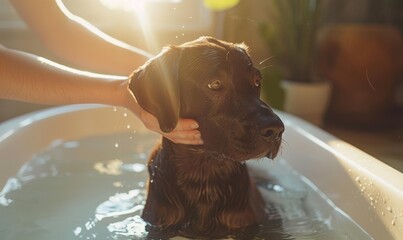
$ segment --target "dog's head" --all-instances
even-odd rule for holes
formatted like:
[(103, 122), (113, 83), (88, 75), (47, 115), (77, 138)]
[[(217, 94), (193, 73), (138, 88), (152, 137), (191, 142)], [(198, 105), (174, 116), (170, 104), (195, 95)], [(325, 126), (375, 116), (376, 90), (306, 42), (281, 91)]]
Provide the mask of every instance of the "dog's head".
[(156, 116), (163, 131), (168, 132), (174, 130), (179, 118), (193, 118), (199, 123), (204, 145), (200, 147), (207, 153), (221, 158), (241, 161), (266, 156), (272, 159), (276, 156), (281, 143), (284, 126), (279, 118), (260, 98), (260, 86), (262, 78), (261, 74), (253, 65), (248, 53), (247, 47), (243, 44), (235, 44), (221, 41), (211, 37), (202, 37), (197, 40), (180, 45), (167, 47), (157, 56), (135, 71), (132, 75), (129, 87), (136, 97), (139, 104), (147, 111)]

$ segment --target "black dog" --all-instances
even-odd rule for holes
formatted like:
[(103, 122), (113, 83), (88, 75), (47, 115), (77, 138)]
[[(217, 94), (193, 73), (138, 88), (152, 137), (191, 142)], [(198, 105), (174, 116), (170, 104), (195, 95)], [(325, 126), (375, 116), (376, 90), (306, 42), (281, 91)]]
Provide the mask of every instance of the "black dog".
[(210, 239), (226, 236), (246, 227), (258, 224), (264, 217), (264, 202), (250, 177), (243, 161), (264, 157), (274, 158), (277, 154), (281, 141), (284, 125), (268, 106), (259, 99), (260, 92), (261, 74), (253, 65), (245, 45), (229, 43), (209, 37), (202, 37), (194, 41), (178, 46), (167, 47), (161, 53), (134, 72), (131, 78), (130, 88), (143, 108), (156, 116), (163, 131), (168, 132), (174, 130), (179, 117), (195, 119), (199, 123), (204, 145), (198, 146), (176, 144), (165, 138), (153, 153), (148, 162), (149, 177), (147, 201), (142, 217), (150, 224), (166, 234)]

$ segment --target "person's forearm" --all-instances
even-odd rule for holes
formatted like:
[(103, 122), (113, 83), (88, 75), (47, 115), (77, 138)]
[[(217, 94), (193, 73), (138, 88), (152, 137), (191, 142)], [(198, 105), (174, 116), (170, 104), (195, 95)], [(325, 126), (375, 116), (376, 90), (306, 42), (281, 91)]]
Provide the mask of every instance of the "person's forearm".
[(64, 104), (87, 103), (102, 103), (112, 105), (125, 105), (124, 102), (128, 99), (122, 99), (128, 96), (122, 96), (122, 89), (126, 87), (126, 77), (111, 76), (107, 76), (96, 74), (92, 74), (85, 72), (75, 72), (71, 69), (53, 66), (53, 63), (45, 59), (29, 54), (5, 48), (0, 46), (0, 98), (3, 98), (42, 104)]
[(91, 71), (102, 73), (124, 75), (128, 75), (135, 69), (140, 66), (152, 56), (144, 51), (124, 43), (105, 34), (92, 26), (84, 20), (70, 13), (59, 0), (44, 0), (38, 1), (16, 0), (10, 0), (20, 15), (31, 29), (38, 35), (50, 50), (67, 64), (74, 67)]
[(62, 66), (45, 59), (29, 54), (5, 48), (0, 45), (0, 98), (10, 99), (43, 104), (68, 104), (91, 103), (101, 103), (111, 105), (124, 107), (132, 111), (145, 125), (149, 129), (159, 133), (177, 143), (190, 144), (202, 144), (201, 136), (196, 121), (189, 119), (180, 119), (174, 131), (167, 133), (162, 132), (159, 126), (158, 121), (155, 117), (141, 108), (136, 101), (132, 92), (128, 90), (129, 77), (108, 76), (79, 71)]

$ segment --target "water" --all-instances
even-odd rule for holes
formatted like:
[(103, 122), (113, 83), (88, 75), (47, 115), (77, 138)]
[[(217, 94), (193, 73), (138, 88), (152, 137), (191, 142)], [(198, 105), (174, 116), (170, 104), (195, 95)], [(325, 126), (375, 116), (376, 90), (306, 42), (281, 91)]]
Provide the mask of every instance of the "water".
[[(37, 155), (21, 168), (17, 176), (10, 178), (0, 194), (0, 239), (5, 240), (27, 239), (38, 240), (105, 239), (145, 239), (147, 235), (146, 225), (140, 216), (145, 200), (145, 182), (148, 176), (145, 164), (148, 154), (158, 139), (157, 135), (136, 133), (120, 134), (87, 138), (69, 142), (56, 141), (45, 151)], [(256, 163), (257, 168), (252, 167), (257, 179), (257, 184), (267, 202), (267, 210), (269, 216), (255, 232), (245, 232), (239, 239), (372, 239), (349, 218), (336, 208), (307, 180), (294, 172), (281, 159), (272, 164), (267, 160), (262, 160)], [(269, 164), (270, 173), (262, 172), (261, 164)]]

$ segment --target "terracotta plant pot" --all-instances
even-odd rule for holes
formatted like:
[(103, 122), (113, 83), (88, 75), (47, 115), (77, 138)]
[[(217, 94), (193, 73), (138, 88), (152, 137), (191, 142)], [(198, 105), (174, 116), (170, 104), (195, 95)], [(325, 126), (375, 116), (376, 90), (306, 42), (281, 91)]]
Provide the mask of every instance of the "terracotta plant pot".
[(336, 25), (328, 27), (321, 31), (319, 39), (319, 70), (322, 76), (332, 82), (332, 95), (328, 110), (327, 117), (328, 121), (357, 126), (372, 126), (382, 124), (384, 120), (385, 115), (388, 114), (393, 105), (394, 88), (399, 75), (402, 69), (402, 41), (400, 33), (397, 29), (391, 26), (363, 24), (364, 25)]

